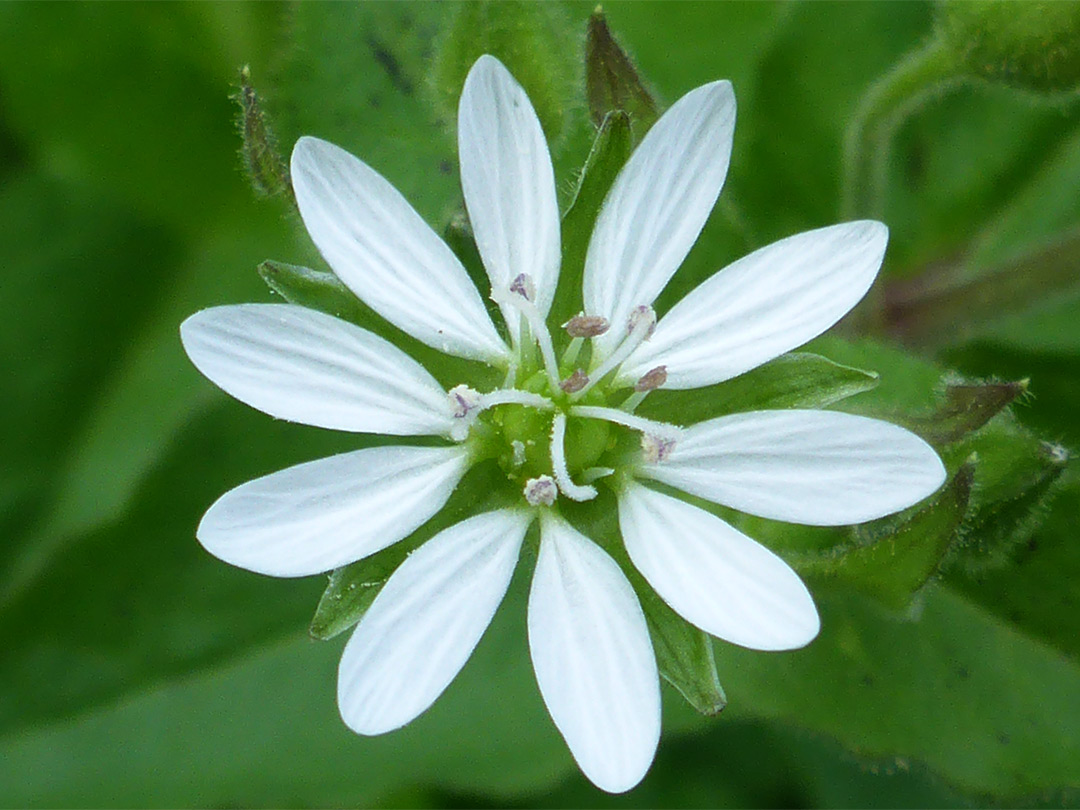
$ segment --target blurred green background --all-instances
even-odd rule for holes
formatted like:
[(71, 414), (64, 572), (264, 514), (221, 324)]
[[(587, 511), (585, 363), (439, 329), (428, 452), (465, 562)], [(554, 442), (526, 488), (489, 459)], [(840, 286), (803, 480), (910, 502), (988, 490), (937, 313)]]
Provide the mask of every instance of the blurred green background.
[[(6, 392), (0, 401), (0, 806), (963, 806), (993, 803), (1068, 807), (1080, 801), (1080, 485), (1066, 472), (1050, 505), (1041, 505), (1004, 561), (980, 571), (940, 576), (907, 611), (891, 612), (867, 599), (820, 593), (823, 635), (809, 650), (786, 655), (751, 654), (719, 644), (716, 658), (731, 705), (718, 719), (699, 718), (665, 686), (665, 733), (655, 765), (639, 789), (624, 797), (605, 796), (580, 777), (536, 694), (525, 645), (522, 582), (518, 582), (470, 665), (433, 709), (406, 729), (375, 740), (355, 737), (337, 719), (335, 664), (344, 640), (313, 642), (306, 627), (326, 580), (272, 581), (210, 559), (193, 538), (201, 513), (223, 491), (258, 475), (354, 446), (356, 439), (274, 421), (222, 395), (187, 363), (177, 336), (180, 320), (206, 305), (271, 300), (254, 267), (266, 258), (319, 265), (296, 219), (280, 201), (256, 199), (240, 168), (233, 94), (239, 66), (248, 63), (287, 151), (302, 132), (329, 138), (352, 150), (394, 182), (429, 221), (441, 226), (461, 203), (451, 125), (454, 100), (430, 78), (460, 10), (453, 4), (11, 4), (0, 7), (0, 344)], [(1014, 415), (1046, 440), (1080, 446), (1080, 245), (1080, 106), (1065, 97), (1044, 104), (1005, 86), (967, 84), (932, 96), (899, 127), (890, 154), (883, 217), (893, 230), (884, 284), (897, 296), (944, 268), (970, 285), (937, 300), (931, 317), (886, 324), (885, 341), (907, 340), (917, 355), (968, 376), (1032, 380)], [(842, 137), (869, 85), (930, 36), (935, 11), (928, 3), (612, 3), (604, 5), (609, 24), (664, 103), (716, 77), (732, 79), (740, 107), (731, 172), (718, 209), (691, 257), (686, 284), (776, 237), (839, 221)], [(581, 83), (585, 27), (592, 3), (532, 7), (543, 58), (575, 96), (551, 102), (557, 174), (565, 191), (586, 154), (590, 131)]]

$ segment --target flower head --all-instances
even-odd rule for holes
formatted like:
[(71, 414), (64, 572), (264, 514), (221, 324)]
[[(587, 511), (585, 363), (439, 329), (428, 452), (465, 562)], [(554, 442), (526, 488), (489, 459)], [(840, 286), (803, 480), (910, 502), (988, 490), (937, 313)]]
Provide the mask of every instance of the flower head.
[(682, 427), (642, 418), (634, 409), (652, 390), (704, 387), (736, 376), (812, 339), (832, 325), (865, 294), (882, 263), (888, 232), (877, 222), (853, 222), (796, 235), (757, 251), (717, 273), (658, 319), (652, 306), (696, 240), (724, 184), (736, 108), (730, 83), (714, 82), (686, 94), (654, 125), (618, 176), (598, 217), (584, 264), (583, 312), (555, 332), (548, 322), (560, 269), (560, 222), (550, 157), (538, 120), (523, 90), (497, 60), (485, 55), (472, 68), (462, 93), (458, 131), (464, 201), (503, 326), (497, 328), (459, 260), (389, 183), (361, 161), (327, 142), (305, 136), (294, 148), (291, 169), (300, 212), (313, 241), (339, 278), (377, 314), (430, 347), (499, 369), (506, 383), (495, 389), (465, 378), (447, 391), (407, 353), (367, 330), (322, 313), (290, 305), (239, 305), (204, 310), (182, 324), (183, 345), (200, 370), (229, 394), (275, 417), (343, 431), (441, 438), (440, 445), (365, 448), (298, 466), (246, 483), (220, 497), (203, 518), (197, 537), (211, 553), (237, 566), (280, 577), (316, 574), (364, 558), (409, 536), (442, 508), (470, 465), (496, 461), (515, 497), (507, 507), (476, 514), (438, 533), (408, 557), (379, 592), (346, 646), (339, 673), (338, 702), (345, 722), (360, 734), (381, 734), (408, 723), (432, 704), (469, 658), (508, 588), (530, 525), (539, 524), (539, 549), (529, 597), (528, 634), (534, 669), (545, 703), (584, 773), (605, 791), (625, 791), (640, 781), (652, 759), (660, 732), (659, 678), (645, 618), (631, 584), (615, 559), (564, 517), (561, 503), (592, 500), (604, 486), (617, 495), (619, 528), (628, 557), (659, 595), (687, 621), (720, 638), (754, 649), (783, 650), (805, 646), (819, 631), (818, 615), (805, 585), (781, 558), (674, 490), (755, 515), (811, 525), (839, 525), (870, 520), (909, 506), (933, 492), (945, 478), (941, 461), (924, 441), (895, 425), (843, 413), (795, 410), (742, 413)]

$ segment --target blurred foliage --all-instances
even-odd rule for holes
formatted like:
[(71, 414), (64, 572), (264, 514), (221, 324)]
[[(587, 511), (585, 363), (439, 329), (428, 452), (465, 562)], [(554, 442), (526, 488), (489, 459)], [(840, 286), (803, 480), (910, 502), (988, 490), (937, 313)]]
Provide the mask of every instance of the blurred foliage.
[[(4, 223), (0, 344), (7, 367), (0, 455), (0, 804), (43, 806), (459, 806), (962, 806), (992, 802), (1052, 806), (1080, 802), (1080, 546), (1075, 539), (1080, 485), (1065, 463), (1065, 448), (1080, 445), (1080, 247), (1080, 105), (1033, 105), (1022, 92), (985, 82), (928, 97), (896, 126), (885, 168), (884, 214), (892, 239), (880, 288), (886, 315), (875, 340), (824, 339), (703, 397), (646, 400), (649, 407), (699, 408), (827, 404), (895, 419), (932, 433), (954, 478), (934, 503), (859, 530), (808, 530), (742, 518), (743, 529), (767, 541), (805, 572), (823, 613), (822, 637), (800, 652), (768, 656), (717, 643), (714, 662), (730, 704), (718, 718), (701, 718), (665, 685), (665, 737), (650, 776), (629, 796), (606, 797), (584, 783), (545, 712), (532, 678), (524, 634), (525, 565), (473, 660), (433, 709), (403, 731), (371, 740), (349, 734), (336, 715), (333, 680), (342, 640), (314, 643), (305, 632), (325, 580), (267, 580), (209, 559), (192, 537), (201, 514), (220, 492), (262, 473), (372, 441), (275, 422), (227, 398), (195, 373), (179, 348), (179, 321), (209, 304), (272, 299), (255, 268), (268, 258), (316, 269), (262, 267), (277, 293), (333, 297), (319, 258), (283, 200), (256, 200), (242, 174), (233, 101), (238, 67), (246, 65), (283, 149), (305, 132), (339, 142), (386, 175), (437, 229), (460, 212), (447, 34), (479, 11), (453, 4), (6, 4), (0, 8), (0, 222)], [(605, 3), (607, 25), (660, 108), (710, 79), (731, 78), (740, 105), (732, 167), (720, 204), (658, 307), (663, 311), (722, 265), (776, 238), (838, 220), (844, 134), (869, 86), (933, 35), (930, 4)], [(614, 156), (625, 159), (630, 122), (618, 113), (606, 119), (593, 170), (579, 175), (593, 141), (583, 59), (592, 4), (563, 3), (544, 23), (561, 31), (555, 78), (549, 126), (562, 133), (554, 158), (565, 210), (578, 193), (563, 230), (581, 253)], [(1029, 394), (971, 413), (948, 387), (1027, 381)], [(431, 85), (437, 55), (444, 87)], [(889, 342), (918, 346), (919, 360)]]

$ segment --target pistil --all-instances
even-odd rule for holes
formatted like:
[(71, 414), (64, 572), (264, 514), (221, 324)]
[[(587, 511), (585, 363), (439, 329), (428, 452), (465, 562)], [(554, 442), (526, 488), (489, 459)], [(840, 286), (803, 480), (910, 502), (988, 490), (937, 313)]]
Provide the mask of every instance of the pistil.
[(560, 412), (555, 415), (553, 420), (551, 442), (551, 457), (554, 476), (560, 491), (567, 497), (575, 501), (587, 501), (597, 497), (597, 489), (590, 485), (579, 485), (574, 483), (571, 478), (567, 467), (565, 451), (566, 415)]

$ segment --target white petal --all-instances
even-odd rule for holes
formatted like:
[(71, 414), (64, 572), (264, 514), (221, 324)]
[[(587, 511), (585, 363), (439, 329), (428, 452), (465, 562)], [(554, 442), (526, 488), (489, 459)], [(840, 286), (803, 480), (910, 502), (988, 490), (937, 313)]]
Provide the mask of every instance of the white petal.
[(330, 429), (397, 435), (448, 435), (454, 419), (447, 394), (423, 368), (393, 344), (350, 323), (310, 309), (282, 304), (249, 304), (206, 309), (188, 318), (181, 326), (181, 340), (190, 358), (201, 372), (230, 395), (277, 418)]
[(883, 259), (889, 230), (877, 221), (856, 221), (802, 233), (766, 246), (723, 269), (688, 294), (660, 320), (652, 337), (638, 348), (624, 364), (619, 380), (632, 382), (659, 365), (667, 366), (666, 388), (682, 389), (704, 386), (730, 379), (811, 340), (832, 326), (863, 297), (875, 279)]
[(945, 480), (945, 470), (934, 449), (913, 433), (883, 421), (845, 413), (805, 410), (746, 412), (691, 425), (665, 461), (642, 465), (642, 474), (685, 491), (750, 514), (795, 523), (826, 526), (861, 523), (899, 511), (931, 495)]
[(528, 631), (531, 654), (541, 694), (552, 717), (583, 773), (597, 786), (612, 793), (627, 791), (641, 781), (653, 758), (660, 734), (660, 702), (658, 673), (645, 619), (633, 590), (616, 563), (601, 548), (557, 517), (544, 515), (541, 544), (529, 600)]
[(388, 580), (360, 622), (345, 649), (339, 669), (338, 702), (343, 720), (354, 732), (367, 735), (382, 734), (407, 724), (431, 705), (464, 666), (490, 622), (509, 585), (531, 514), (518, 510), (500, 510), (475, 516), (440, 532), (412, 554)]
[(311, 238), (336, 274), (362, 300), (390, 322), (430, 346), (447, 353), (478, 360), (503, 362), (508, 350), (496, 332), (476, 288), (454, 254), (387, 180), (354, 156), (328, 142), (305, 136), (296, 143), (291, 160), (291, 176), (300, 212)]
[(658, 594), (680, 615), (706, 632), (749, 649), (782, 650), (799, 648), (813, 640), (819, 629), (819, 618), (811, 596), (797, 574), (778, 556), (709, 512), (632, 482), (619, 497), (619, 517), (622, 536), (631, 559)]
[(244, 484), (226, 493), (211, 506), (198, 527), (197, 538), (210, 553), (229, 563), (260, 573), (281, 577), (303, 576), (326, 571), (373, 554), (407, 536), (434, 515), (445, 503), (469, 465), (469, 452), (463, 448), (380, 447), (364, 449), (294, 466)]
[(593, 342), (605, 357), (624, 336), (627, 319), (634, 306), (651, 305), (693, 246), (713, 207), (726, 177), (731, 152), (736, 106), (732, 86), (725, 80), (701, 86), (682, 97), (655, 123), (618, 176), (602, 208), (589, 245), (584, 273), (584, 301), (587, 314), (607, 317), (613, 327)]
[[(459, 105), (458, 136), (461, 177), (465, 201), (478, 248), (493, 287), (507, 288), (521, 272), (530, 275), (536, 288), (536, 305), (542, 316), (547, 314), (555, 293), (561, 256), (559, 215), (551, 159), (541, 126), (527, 95), (502, 64), (492, 56), (484, 55), (474, 64), (466, 80)], [(502, 308), (513, 333), (518, 329), (519, 312)]]

